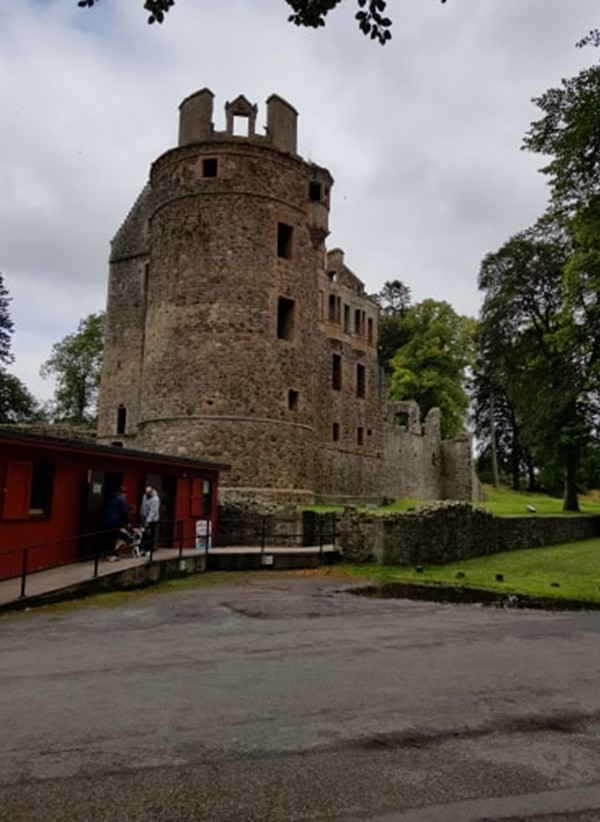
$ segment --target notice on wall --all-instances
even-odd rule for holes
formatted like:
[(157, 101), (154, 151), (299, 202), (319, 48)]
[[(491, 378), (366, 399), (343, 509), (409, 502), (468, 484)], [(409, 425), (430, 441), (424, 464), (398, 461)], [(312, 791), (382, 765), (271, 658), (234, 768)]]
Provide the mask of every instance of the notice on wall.
[(211, 546), (211, 522), (207, 519), (197, 520), (195, 527), (195, 548), (198, 550), (208, 550)]

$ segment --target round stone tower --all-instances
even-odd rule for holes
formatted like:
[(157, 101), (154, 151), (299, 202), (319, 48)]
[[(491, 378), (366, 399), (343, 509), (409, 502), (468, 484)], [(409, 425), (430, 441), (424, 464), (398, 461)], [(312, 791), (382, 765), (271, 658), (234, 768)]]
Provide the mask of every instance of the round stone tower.
[(225, 105), (226, 131), (216, 132), (212, 121), (213, 93), (205, 88), (183, 101), (180, 108), (179, 145), (154, 161), (148, 185), (112, 244), (104, 366), (99, 413), (99, 439), (159, 451), (230, 462), (232, 469), (223, 478), (222, 487), (245, 494), (310, 500), (314, 494), (315, 428), (318, 405), (314, 363), (319, 359), (319, 276), (324, 270), (331, 176), (327, 170), (306, 162), (296, 154), (297, 113), (288, 103), (273, 94), (268, 100), (265, 136), (256, 134), (257, 107), (241, 96)]

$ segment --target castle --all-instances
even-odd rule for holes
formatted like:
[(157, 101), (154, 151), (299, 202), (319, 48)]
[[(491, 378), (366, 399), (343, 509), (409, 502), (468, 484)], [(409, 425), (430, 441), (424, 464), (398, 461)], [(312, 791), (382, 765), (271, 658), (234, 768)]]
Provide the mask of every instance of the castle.
[(267, 99), (265, 135), (256, 133), (257, 108), (242, 95), (225, 105), (226, 131), (216, 131), (213, 122), (213, 93), (205, 88), (185, 99), (180, 107), (178, 146), (161, 155), (151, 166), (150, 178), (112, 242), (98, 430), (100, 442), (230, 463), (232, 470), (223, 476), (221, 491), (224, 496), (300, 502), (377, 502), (386, 497), (472, 499), (474, 484), (469, 437), (441, 441), (438, 411), (431, 411), (422, 426), (415, 402), (390, 403), (377, 357), (378, 305), (345, 263), (341, 249), (325, 250), (332, 178), (327, 169), (301, 159), (297, 152), (297, 111), (277, 94)]

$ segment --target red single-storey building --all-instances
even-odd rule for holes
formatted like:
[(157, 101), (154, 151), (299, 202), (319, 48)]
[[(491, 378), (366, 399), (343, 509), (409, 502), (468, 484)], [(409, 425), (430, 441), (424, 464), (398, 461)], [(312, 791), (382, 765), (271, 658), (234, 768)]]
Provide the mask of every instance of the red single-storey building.
[(22, 573), (23, 549), (27, 548), (27, 570), (32, 571), (102, 553), (106, 530), (102, 523), (102, 513), (107, 497), (121, 486), (125, 487), (132, 523), (136, 523), (141, 499), (146, 485), (155, 487), (161, 499), (159, 546), (194, 548), (198, 531), (216, 536), (219, 471), (231, 467), (225, 464), (145, 452), (114, 446), (99, 445), (92, 440), (69, 439), (10, 427), (0, 427), (0, 580)]

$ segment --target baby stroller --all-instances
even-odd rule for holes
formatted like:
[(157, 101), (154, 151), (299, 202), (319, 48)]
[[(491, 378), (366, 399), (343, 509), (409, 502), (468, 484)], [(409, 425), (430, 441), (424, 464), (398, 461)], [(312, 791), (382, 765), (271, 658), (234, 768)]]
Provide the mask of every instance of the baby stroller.
[(134, 527), (129, 525), (121, 528), (119, 531), (116, 544), (116, 552), (118, 555), (121, 550), (128, 549), (133, 557), (139, 557), (143, 555), (142, 548), (142, 542), (145, 529), (141, 526)]

